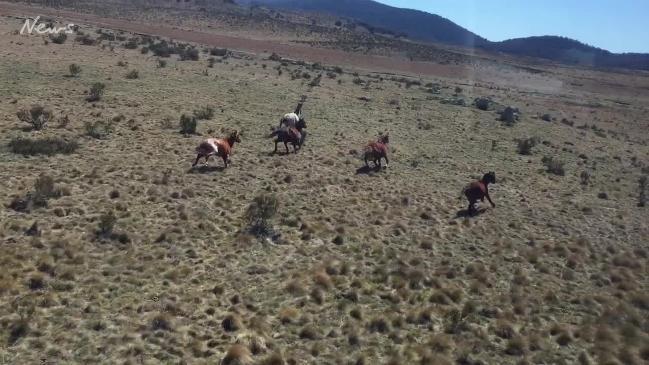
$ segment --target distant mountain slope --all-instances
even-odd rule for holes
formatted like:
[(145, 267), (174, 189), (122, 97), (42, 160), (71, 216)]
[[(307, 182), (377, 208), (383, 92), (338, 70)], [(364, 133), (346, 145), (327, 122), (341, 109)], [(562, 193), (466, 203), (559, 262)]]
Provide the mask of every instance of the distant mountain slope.
[(485, 44), (487, 40), (440, 16), (416, 10), (396, 8), (370, 0), (242, 0), (237, 3), (263, 5), (275, 8), (316, 12), (324, 12), (338, 16), (355, 19), (367, 24), (407, 35), (410, 39), (422, 41), (438, 42), (453, 45), (466, 46), (470, 47)]
[(350, 18), (372, 26), (388, 30), (396, 34), (404, 34), (412, 40), (441, 43), (458, 46), (473, 47), (515, 55), (542, 58), (562, 63), (596, 67), (610, 67), (649, 70), (649, 54), (630, 53), (616, 54), (567, 38), (555, 36), (544, 36), (512, 39), (500, 42), (491, 42), (440, 16), (416, 10), (396, 8), (370, 0), (236, 0), (237, 3), (245, 5), (256, 4), (273, 8), (314, 12), (323, 12), (346, 18)]
[(568, 64), (575, 64), (596, 67), (616, 67), (649, 70), (649, 54), (629, 53), (615, 54), (605, 50), (584, 44), (578, 41), (569, 38), (554, 36), (537, 36), (532, 37), (512, 39), (500, 42), (492, 42), (485, 48), (505, 53), (515, 55), (542, 58)]

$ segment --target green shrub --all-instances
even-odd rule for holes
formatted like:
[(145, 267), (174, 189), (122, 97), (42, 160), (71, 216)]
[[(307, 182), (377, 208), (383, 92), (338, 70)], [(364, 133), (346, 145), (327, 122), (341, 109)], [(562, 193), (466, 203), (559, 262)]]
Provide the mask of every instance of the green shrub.
[(196, 117), (194, 116), (188, 116), (184, 114), (182, 114), (180, 118), (180, 125), (181, 133), (187, 135), (196, 133), (197, 121)]
[(84, 124), (86, 135), (98, 139), (103, 139), (107, 138), (110, 133), (112, 133), (113, 129), (112, 123), (105, 121), (97, 121), (93, 123), (87, 122)]
[(248, 225), (248, 231), (252, 234), (258, 237), (266, 237), (272, 235), (272, 227), (271, 222), (277, 212), (279, 204), (277, 197), (275, 195), (267, 194), (256, 196), (247, 209), (244, 217)]
[(29, 110), (25, 109), (18, 111), (16, 115), (20, 121), (27, 123), (35, 130), (40, 130), (44, 128), (49, 121), (53, 120), (53, 113), (48, 109), (43, 106), (39, 105), (33, 105)]
[(208, 120), (213, 118), (214, 116), (214, 110), (212, 107), (208, 106), (204, 106), (200, 108), (195, 110), (194, 111), (194, 116), (195, 116), (197, 120)]
[(60, 138), (31, 139), (27, 138), (15, 138), (10, 141), (8, 146), (12, 153), (27, 155), (47, 155), (49, 156), (57, 154), (70, 154), (76, 151), (79, 145), (76, 141), (66, 141)]
[(157, 67), (160, 68), (165, 68), (167, 65), (167, 61), (162, 59), (158, 59), (157, 62)]
[(70, 76), (75, 77), (81, 73), (81, 67), (78, 65), (73, 63), (69, 66), (69, 70)]

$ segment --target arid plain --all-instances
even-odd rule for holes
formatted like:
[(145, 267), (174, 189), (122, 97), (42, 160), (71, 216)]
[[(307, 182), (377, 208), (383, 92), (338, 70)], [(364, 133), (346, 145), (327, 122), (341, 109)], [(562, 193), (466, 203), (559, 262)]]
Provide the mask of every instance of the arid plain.
[[(1, 16), (0, 21), (0, 251), (0, 356), (9, 363), (31, 363), (345, 364), (649, 364), (649, 221), (641, 177), (649, 175), (649, 74), (639, 72), (601, 71), (462, 54), (470, 61), (452, 65), (421, 62), (414, 74), (407, 60), (394, 55), (394, 72), (350, 55), (351, 64), (322, 48), (313, 51), (329, 55), (325, 62), (303, 61), (290, 54), (260, 52), (214, 49), (215, 44), (192, 44), (197, 53), (185, 52), (186, 60), (154, 56), (151, 50), (161, 39), (83, 24), (60, 45), (47, 36), (17, 34), (25, 20)], [(274, 154), (268, 130), (304, 96), (308, 135), (304, 148), (296, 154)], [(222, 137), (235, 128), (243, 134), (227, 170), (214, 158), (210, 167), (191, 169), (195, 147), (207, 136)], [(498, 180), (489, 190), (497, 208), (486, 207), (477, 217), (465, 217), (466, 201), (459, 198), (463, 186), (491, 170)], [(276, 215), (268, 217), (273, 237), (257, 237), (249, 233), (246, 210), (259, 195), (277, 203)], [(381, 171), (365, 171), (360, 155), (364, 145), (384, 131), (390, 134), (390, 167)], [(46, 127), (36, 131), (16, 115), (37, 103), (52, 112)], [(67, 153), (33, 154), (26, 140), (76, 142)], [(180, 115), (199, 115), (196, 134), (180, 134)], [(508, 106), (519, 108), (519, 120), (509, 124), (499, 120), (498, 110)], [(99, 100), (88, 101), (93, 83), (105, 85)], [(475, 105), (476, 98), (490, 99), (485, 111)]]

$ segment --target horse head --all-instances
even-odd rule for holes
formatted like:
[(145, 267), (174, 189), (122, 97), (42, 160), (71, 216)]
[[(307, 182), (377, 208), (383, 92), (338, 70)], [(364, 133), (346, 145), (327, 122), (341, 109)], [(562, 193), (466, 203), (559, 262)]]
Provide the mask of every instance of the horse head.
[(492, 183), (496, 184), (496, 177), (495, 172), (487, 172), (483, 177), (482, 181), (487, 184)]
[(384, 144), (388, 144), (389, 142), (389, 133), (385, 133), (387, 134), (381, 135), (379, 136), (378, 141), (380, 143)]
[(232, 131), (228, 139), (233, 143), (235, 142), (240, 143), (241, 143), (240, 134), (241, 133), (237, 130), (233, 130), (235, 131)]

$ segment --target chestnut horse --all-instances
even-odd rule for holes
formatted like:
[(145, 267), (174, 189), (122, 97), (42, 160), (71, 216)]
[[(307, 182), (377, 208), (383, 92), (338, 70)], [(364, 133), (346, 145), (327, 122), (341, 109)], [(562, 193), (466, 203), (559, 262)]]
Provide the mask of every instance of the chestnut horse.
[(225, 167), (227, 168), (230, 161), (228, 157), (232, 154), (232, 149), (235, 143), (241, 143), (240, 135), (238, 131), (233, 131), (227, 138), (217, 139), (213, 138), (209, 138), (202, 142), (196, 149), (197, 156), (195, 161), (192, 166), (193, 167), (197, 165), (201, 157), (205, 158), (204, 166), (208, 165), (209, 158), (213, 155), (219, 156), (223, 159)]
[(462, 191), (463, 195), (465, 195), (469, 203), (468, 211), (470, 215), (474, 215), (476, 211), (475, 205), (478, 200), (484, 202), (485, 196), (495, 209), (495, 205), (489, 196), (488, 187), (489, 183), (496, 183), (496, 177), (494, 172), (489, 172), (484, 175), (482, 179), (474, 182), (466, 186)]
[(368, 160), (372, 160), (377, 168), (380, 169), (381, 167), (381, 158), (385, 159), (386, 163), (386, 169), (388, 166), (388, 150), (389, 136), (387, 132), (385, 135), (380, 135), (377, 141), (368, 143), (364, 149), (364, 159), (366, 167), (369, 168)]

